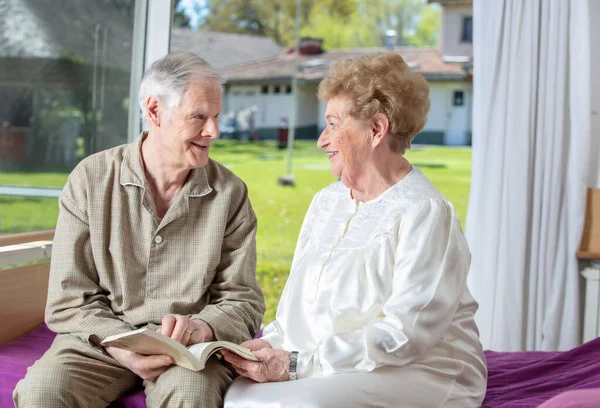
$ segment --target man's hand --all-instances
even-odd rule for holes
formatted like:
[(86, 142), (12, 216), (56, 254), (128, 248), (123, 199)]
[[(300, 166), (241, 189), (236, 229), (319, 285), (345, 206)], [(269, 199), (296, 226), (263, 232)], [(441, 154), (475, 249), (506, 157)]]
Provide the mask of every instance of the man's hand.
[(205, 321), (201, 320), (192, 319), (184, 315), (180, 315), (168, 314), (162, 320), (162, 324), (159, 332), (164, 335), (186, 346), (203, 342), (214, 341), (215, 339), (214, 333), (211, 327)]
[(169, 356), (165, 355), (154, 355), (146, 356), (133, 352), (112, 347), (106, 347), (104, 350), (122, 365), (145, 380), (154, 381), (168, 368), (174, 363), (173, 359)]
[(224, 359), (241, 375), (261, 383), (268, 382), (275, 382), (288, 381), (290, 375), (289, 371), (290, 357), (290, 353), (286, 351), (278, 349), (273, 349), (267, 341), (259, 339), (255, 339), (242, 343), (241, 345), (250, 349), (253, 353), (260, 361), (256, 362), (250, 361), (226, 350), (221, 350)]

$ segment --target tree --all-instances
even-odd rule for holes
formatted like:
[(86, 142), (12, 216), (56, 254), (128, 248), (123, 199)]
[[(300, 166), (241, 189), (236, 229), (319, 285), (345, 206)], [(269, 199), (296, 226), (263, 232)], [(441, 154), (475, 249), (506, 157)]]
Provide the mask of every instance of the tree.
[(180, 1), (182, 0), (175, 0), (173, 6), (173, 26), (179, 27), (183, 27), (190, 28), (190, 16), (186, 14), (185, 10), (179, 7)]
[(360, 12), (365, 18), (365, 22), (369, 29), (379, 34), (380, 41), (380, 45), (385, 45), (385, 34), (386, 30), (392, 29), (397, 32), (397, 37), (396, 44), (400, 46), (408, 44), (404, 36), (406, 32), (411, 30), (414, 24), (415, 18), (424, 9), (425, 5), (424, 0), (362, 0)]
[[(290, 45), (294, 39), (296, 4), (296, 0), (207, 0), (204, 12), (205, 17), (201, 24), (202, 28), (221, 32), (242, 33), (269, 37), (281, 45)], [(312, 4), (316, 0), (303, 0), (301, 22), (307, 21)]]
[(385, 44), (387, 30), (392, 29), (397, 32), (396, 45), (435, 46), (438, 42), (441, 11), (438, 5), (426, 5), (423, 0), (359, 0), (351, 3), (346, 1), (346, 6), (352, 6), (352, 12), (343, 18), (339, 15), (334, 15), (328, 7), (332, 7), (326, 1), (314, 3), (309, 19), (302, 29), (302, 34), (323, 38), (326, 48), (380, 47)]
[(364, 16), (359, 13), (358, 8), (358, 2), (354, 0), (345, 2), (325, 1), (315, 2), (311, 10), (308, 21), (304, 25), (301, 30), (301, 36), (319, 37), (323, 39), (324, 47), (332, 49), (343, 48), (371, 47), (381, 45), (378, 33), (373, 31), (366, 22)]
[(435, 5), (432, 5), (425, 8), (419, 15), (418, 20), (412, 33), (406, 32), (404, 36), (408, 44), (419, 47), (432, 46), (437, 46), (439, 42), (439, 33), (441, 22), (441, 9)]
[[(302, 0), (301, 35), (323, 38), (325, 48), (373, 47), (385, 45), (385, 31), (392, 28), (398, 32), (397, 45), (416, 44), (430, 45), (437, 41), (439, 26), (439, 7), (433, 11), (425, 4), (425, 0)], [(281, 45), (288, 46), (294, 43), (296, 0), (206, 0), (205, 8), (196, 12), (205, 16), (200, 26), (205, 29), (223, 32), (242, 33), (269, 37)]]

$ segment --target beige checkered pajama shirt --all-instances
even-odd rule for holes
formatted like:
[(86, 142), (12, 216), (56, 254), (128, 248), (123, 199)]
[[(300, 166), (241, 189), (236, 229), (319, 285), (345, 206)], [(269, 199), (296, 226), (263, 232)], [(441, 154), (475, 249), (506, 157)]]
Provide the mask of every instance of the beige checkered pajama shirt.
[[(245, 184), (225, 167), (211, 160), (205, 167), (193, 170), (184, 186), (163, 219), (159, 219), (150, 190), (146, 185), (140, 149), (143, 135), (136, 142), (105, 151), (85, 159), (71, 173), (59, 200), (60, 212), (54, 240), (45, 323), (60, 335), (48, 354), (32, 368), (15, 393), (15, 400), (24, 398), (36, 390), (33, 378), (54, 367), (66, 367), (64, 372), (76, 372), (69, 367), (70, 357), (65, 360), (65, 366), (56, 365), (63, 354), (54, 350), (62, 342), (60, 332), (75, 340), (72, 334), (81, 340), (81, 346), (70, 341), (74, 348), (68, 354), (85, 346), (90, 347), (89, 355), (103, 361), (114, 361), (100, 350), (99, 343), (106, 337), (148, 325), (155, 328), (166, 314), (181, 314), (206, 321), (212, 328), (218, 340), (229, 340), (237, 343), (250, 339), (258, 331), (265, 307), (262, 293), (256, 282), (256, 260), (255, 237), (257, 221), (249, 201)], [(102, 378), (94, 379), (102, 388), (106, 378), (121, 378), (120, 368), (107, 366)], [(194, 375), (204, 375), (176, 367), (167, 371), (180, 372), (194, 384), (201, 382)], [(231, 379), (221, 372), (216, 392), (223, 391)], [(109, 401), (125, 389), (117, 386), (120, 390), (111, 393)], [(89, 406), (104, 403), (90, 400)]]
[(159, 324), (164, 316), (169, 313), (182, 314), (206, 321), (212, 328), (217, 339), (241, 342), (252, 337), (259, 328), (264, 310), (264, 300), (255, 278), (256, 253), (255, 248), (256, 218), (250, 204), (244, 183), (225, 167), (211, 160), (206, 167), (193, 170), (183, 188), (162, 220), (158, 218), (151, 192), (146, 185), (140, 149), (140, 137), (137, 142), (103, 152), (82, 163), (71, 174), (60, 199), (60, 213), (54, 241), (46, 317), (47, 325), (56, 332), (76, 334), (85, 341), (96, 344), (108, 336), (151, 324)]

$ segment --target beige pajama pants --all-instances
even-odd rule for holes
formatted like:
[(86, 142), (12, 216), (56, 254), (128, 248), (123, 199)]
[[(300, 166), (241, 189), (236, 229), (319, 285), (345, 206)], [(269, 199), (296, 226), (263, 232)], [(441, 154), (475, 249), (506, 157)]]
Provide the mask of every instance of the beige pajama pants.
[[(71, 335), (65, 334), (57, 336), (50, 349), (29, 369), (25, 378), (18, 383), (13, 394), (14, 403), (17, 408), (91, 407), (105, 407), (125, 392), (130, 390), (141, 381), (139, 377), (121, 366), (112, 358), (101, 351)], [(154, 382), (144, 381), (147, 408), (160, 407), (222, 407), (224, 394), (233, 379), (232, 373), (215, 358), (211, 358), (203, 371), (196, 372), (177, 366), (173, 366), (167, 370)]]

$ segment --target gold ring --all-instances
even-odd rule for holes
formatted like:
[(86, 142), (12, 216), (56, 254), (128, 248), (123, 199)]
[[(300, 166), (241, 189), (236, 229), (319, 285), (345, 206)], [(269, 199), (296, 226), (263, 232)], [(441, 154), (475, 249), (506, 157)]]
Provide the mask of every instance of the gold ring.
[(189, 334), (190, 334), (190, 335), (194, 332), (186, 329), (185, 331)]

